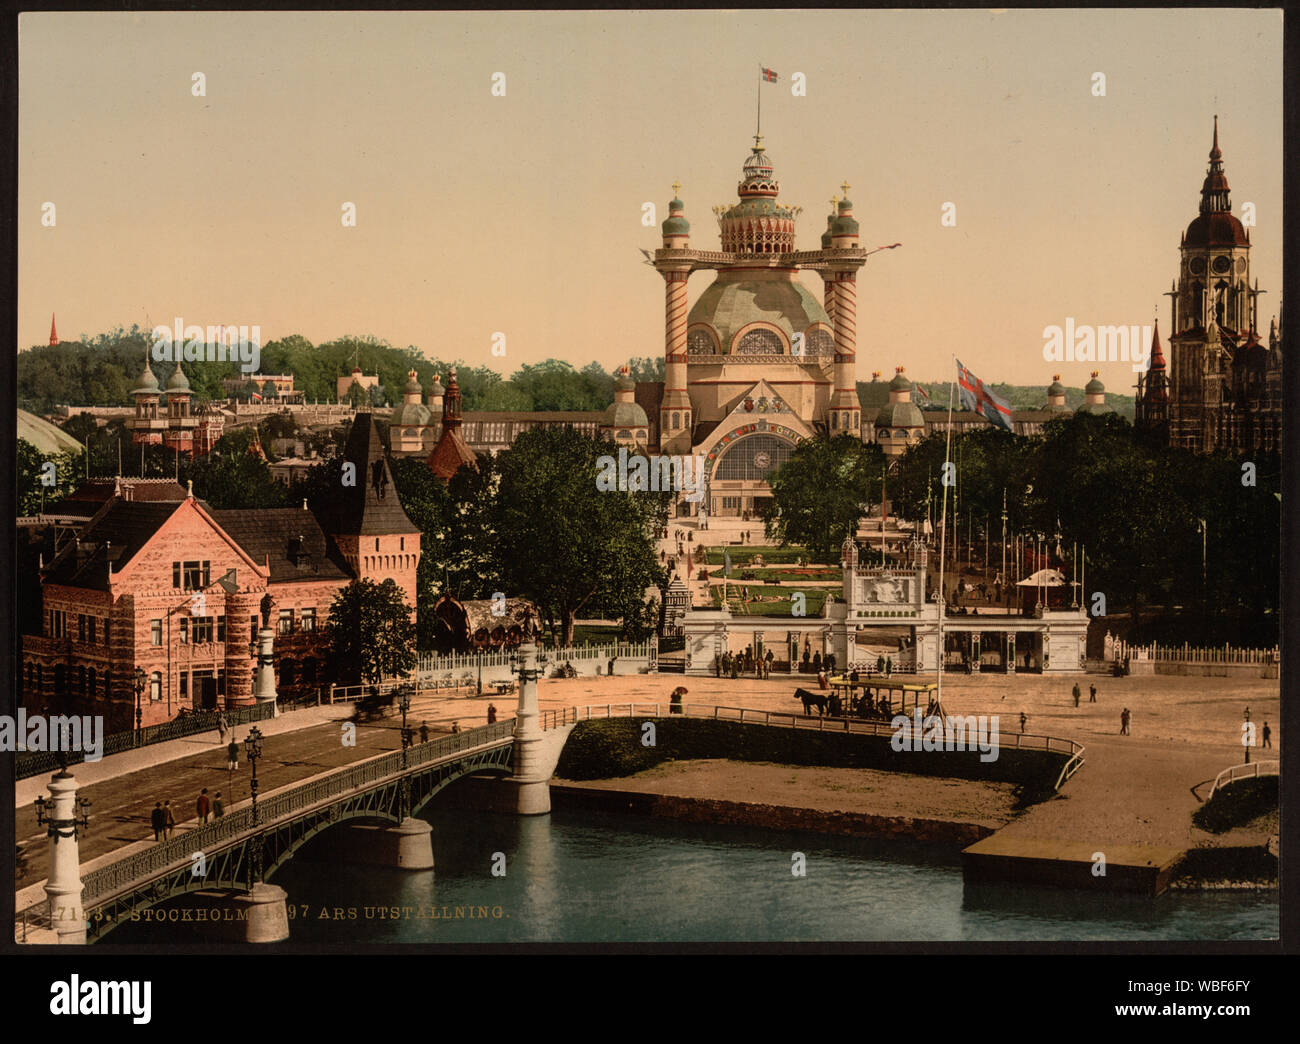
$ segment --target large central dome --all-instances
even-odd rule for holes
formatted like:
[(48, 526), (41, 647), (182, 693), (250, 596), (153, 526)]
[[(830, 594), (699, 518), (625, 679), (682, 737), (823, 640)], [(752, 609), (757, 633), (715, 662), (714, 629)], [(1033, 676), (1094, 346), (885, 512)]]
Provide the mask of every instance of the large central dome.
[(833, 354), (833, 335), (830, 321), (823, 307), (790, 272), (753, 270), (743, 271), (723, 271), (695, 303), (688, 316), (688, 351), (690, 355), (791, 354), (795, 334), (804, 334), (804, 354), (814, 356)]

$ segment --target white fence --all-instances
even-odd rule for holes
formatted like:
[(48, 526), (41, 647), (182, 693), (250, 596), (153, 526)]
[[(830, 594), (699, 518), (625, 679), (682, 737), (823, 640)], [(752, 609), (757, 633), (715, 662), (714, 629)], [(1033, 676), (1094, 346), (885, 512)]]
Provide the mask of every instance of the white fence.
[[(657, 669), (658, 642), (653, 639), (638, 643), (600, 643), (554, 649), (539, 648), (539, 656), (546, 656), (545, 676), (550, 677), (557, 667), (570, 664), (580, 677), (607, 673), (610, 658), (614, 660), (614, 674), (619, 675), (638, 674)], [(416, 677), (421, 684), (451, 680), (472, 680), (476, 683), (481, 674), (485, 683), (512, 678), (517, 668), (512, 651), (499, 651), (489, 653), (439, 656), (431, 653), (422, 654), (418, 661)]]
[(1106, 660), (1148, 660), (1158, 662), (1172, 662), (1194, 664), (1221, 664), (1268, 665), (1280, 663), (1280, 650), (1277, 646), (1270, 648), (1255, 648), (1237, 647), (1226, 644), (1220, 647), (1193, 647), (1186, 643), (1181, 646), (1165, 646), (1152, 643), (1145, 645), (1131, 645), (1121, 639), (1113, 639), (1106, 642)]

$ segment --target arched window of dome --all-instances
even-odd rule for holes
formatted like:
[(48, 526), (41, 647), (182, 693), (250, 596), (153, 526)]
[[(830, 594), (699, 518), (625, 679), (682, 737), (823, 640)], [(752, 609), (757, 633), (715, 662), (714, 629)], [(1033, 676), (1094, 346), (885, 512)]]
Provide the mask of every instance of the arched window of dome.
[(617, 432), (616, 439), (621, 440), (631, 440), (631, 431), (624, 429)]
[(717, 354), (717, 343), (706, 329), (697, 327), (689, 332), (688, 336), (687, 345), (689, 355), (710, 355)]
[(834, 348), (833, 336), (825, 329), (818, 328), (805, 333), (805, 354), (821, 356), (833, 354)]
[(782, 339), (775, 331), (761, 327), (745, 331), (732, 351), (741, 354), (784, 354), (784, 345)]

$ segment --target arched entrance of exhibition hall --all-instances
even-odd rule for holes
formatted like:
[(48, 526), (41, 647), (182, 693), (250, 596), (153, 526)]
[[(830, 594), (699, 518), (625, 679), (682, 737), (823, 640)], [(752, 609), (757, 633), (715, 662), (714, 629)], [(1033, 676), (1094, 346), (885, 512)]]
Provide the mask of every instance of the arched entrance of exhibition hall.
[(769, 431), (758, 431), (735, 439), (720, 450), (716, 462), (709, 475), (708, 501), (710, 514), (715, 517), (738, 517), (759, 518), (772, 499), (768, 480), (790, 457), (795, 447), (795, 441)]

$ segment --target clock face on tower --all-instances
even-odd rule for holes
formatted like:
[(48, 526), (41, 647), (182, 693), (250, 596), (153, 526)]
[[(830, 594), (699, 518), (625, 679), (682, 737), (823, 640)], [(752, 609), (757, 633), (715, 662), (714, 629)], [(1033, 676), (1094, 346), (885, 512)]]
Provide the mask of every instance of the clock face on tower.
[(1244, 273), (1246, 269), (1246, 259), (1243, 257), (1239, 257), (1236, 262), (1236, 268), (1238, 273)]
[(1216, 273), (1221, 274), (1227, 273), (1231, 268), (1232, 263), (1230, 258), (1221, 255), (1215, 258), (1213, 264), (1213, 268)]
[(1206, 269), (1206, 263), (1204, 257), (1193, 257), (1189, 263), (1189, 270), (1192, 274), (1199, 275), (1204, 273)]
[(767, 469), (771, 464), (771, 457), (769, 453), (765, 451), (758, 451), (754, 457), (754, 464), (757, 469)]

